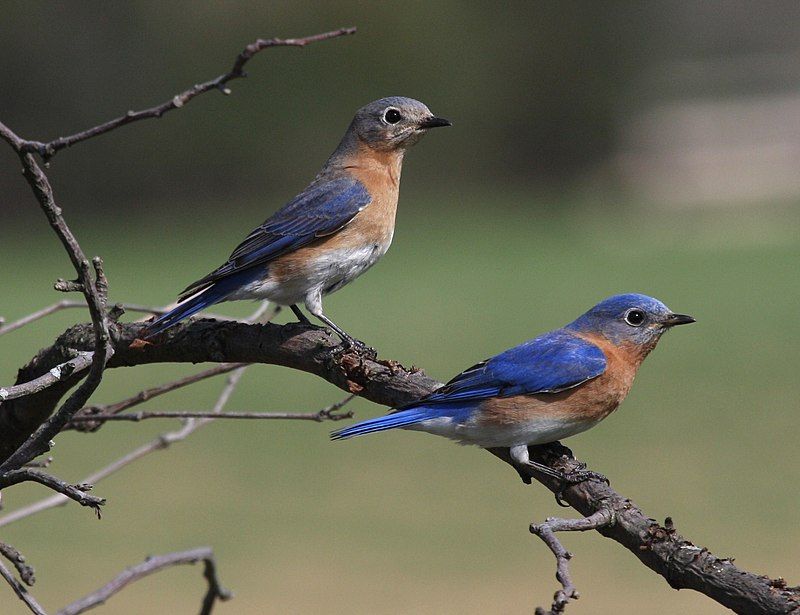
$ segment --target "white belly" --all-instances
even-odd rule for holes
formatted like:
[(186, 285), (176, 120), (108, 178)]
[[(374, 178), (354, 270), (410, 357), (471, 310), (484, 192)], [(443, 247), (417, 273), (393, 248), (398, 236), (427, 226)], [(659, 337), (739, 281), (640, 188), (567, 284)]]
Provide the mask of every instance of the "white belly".
[(269, 276), (268, 265), (265, 279), (255, 280), (229, 296), (227, 300), (254, 299), (265, 299), (281, 305), (290, 305), (304, 302), (307, 297), (320, 293), (327, 294), (334, 292), (353, 280), (377, 262), (388, 250), (391, 240), (385, 244), (372, 244), (366, 247), (352, 248), (344, 248), (328, 251), (308, 263), (302, 273), (278, 281)]
[(521, 445), (532, 445), (549, 443), (578, 434), (596, 425), (600, 421), (586, 420), (577, 421), (573, 419), (541, 417), (510, 425), (496, 426), (479, 425), (476, 421), (459, 422), (447, 416), (426, 421), (406, 427), (406, 429), (423, 431), (455, 440), (463, 444), (474, 444), (485, 448), (494, 447), (509, 447)]

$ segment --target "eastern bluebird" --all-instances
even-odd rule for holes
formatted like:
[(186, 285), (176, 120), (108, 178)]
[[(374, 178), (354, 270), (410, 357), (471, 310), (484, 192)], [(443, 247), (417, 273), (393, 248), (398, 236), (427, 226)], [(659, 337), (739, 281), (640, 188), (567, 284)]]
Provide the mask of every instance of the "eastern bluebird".
[(545, 444), (580, 433), (595, 425), (617, 408), (629, 391), (638, 368), (665, 331), (676, 325), (696, 322), (691, 316), (673, 313), (659, 300), (640, 294), (622, 294), (605, 299), (572, 323), (505, 351), (468, 369), (428, 396), (381, 416), (334, 432), (331, 438), (341, 439), (394, 428), (419, 430), (487, 448), (498, 447), (509, 448), (510, 456), (519, 467), (528, 466), (560, 479), (564, 478), (551, 469), (529, 459), (528, 445)]
[(335, 331), (347, 346), (356, 342), (322, 312), (322, 297), (341, 288), (373, 265), (389, 248), (393, 235), (403, 154), (431, 128), (451, 125), (450, 121), (434, 116), (424, 103), (406, 97), (388, 97), (373, 102), (359, 109), (339, 145), (309, 186), (249, 234), (224, 264), (186, 288), (179, 297), (181, 303), (171, 311), (152, 322), (142, 336), (151, 337), (215, 303), (233, 300), (266, 299), (280, 305), (289, 305), (301, 322), (309, 323), (296, 304), (303, 302), (309, 312)]

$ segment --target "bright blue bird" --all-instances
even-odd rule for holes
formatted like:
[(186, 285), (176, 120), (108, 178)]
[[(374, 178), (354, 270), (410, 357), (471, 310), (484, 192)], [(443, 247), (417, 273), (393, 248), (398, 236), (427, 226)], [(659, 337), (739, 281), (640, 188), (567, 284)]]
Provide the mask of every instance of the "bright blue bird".
[(554, 442), (589, 429), (615, 410), (628, 393), (638, 368), (665, 332), (674, 326), (696, 322), (691, 316), (674, 313), (658, 300), (641, 294), (622, 294), (602, 301), (570, 324), (505, 351), (468, 369), (428, 396), (382, 416), (333, 432), (332, 439), (342, 439), (397, 428), (422, 431), (487, 448), (498, 447), (509, 448), (511, 457), (518, 466), (528, 466), (550, 475), (563, 478), (552, 470), (529, 459), (528, 446)]

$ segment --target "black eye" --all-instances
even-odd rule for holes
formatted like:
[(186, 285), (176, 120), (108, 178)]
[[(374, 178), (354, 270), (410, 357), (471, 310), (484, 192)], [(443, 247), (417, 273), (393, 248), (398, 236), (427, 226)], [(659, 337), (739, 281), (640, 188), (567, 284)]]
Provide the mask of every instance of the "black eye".
[(632, 309), (625, 313), (624, 319), (626, 323), (632, 326), (637, 327), (641, 325), (645, 320), (645, 314), (642, 310), (636, 309)]
[(397, 124), (402, 118), (402, 116), (398, 109), (392, 108), (388, 108), (384, 114), (384, 119), (387, 123), (392, 124)]

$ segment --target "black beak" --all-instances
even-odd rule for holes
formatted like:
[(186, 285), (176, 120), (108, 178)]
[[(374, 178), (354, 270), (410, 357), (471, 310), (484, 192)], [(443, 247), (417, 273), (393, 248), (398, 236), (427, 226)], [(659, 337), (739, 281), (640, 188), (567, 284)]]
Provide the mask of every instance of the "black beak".
[(680, 325), (690, 324), (696, 322), (695, 318), (691, 316), (684, 314), (673, 314), (675, 313), (669, 315), (666, 319), (664, 324), (669, 327)]
[(452, 124), (449, 120), (439, 117), (431, 116), (421, 120), (418, 124), (418, 128), (423, 129), (428, 129), (437, 127), (441, 127), (452, 126)]

